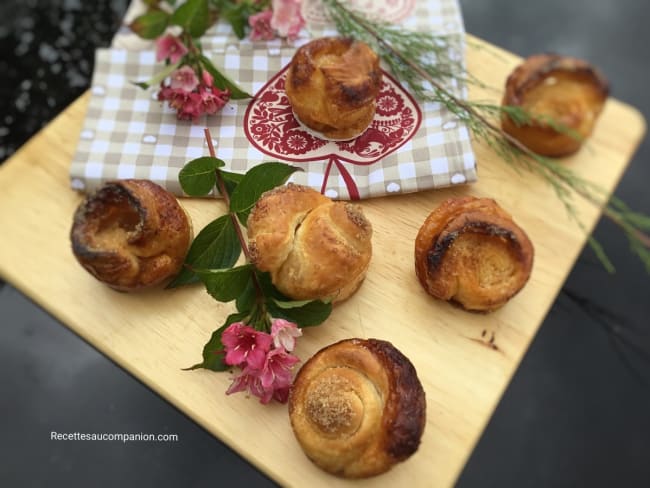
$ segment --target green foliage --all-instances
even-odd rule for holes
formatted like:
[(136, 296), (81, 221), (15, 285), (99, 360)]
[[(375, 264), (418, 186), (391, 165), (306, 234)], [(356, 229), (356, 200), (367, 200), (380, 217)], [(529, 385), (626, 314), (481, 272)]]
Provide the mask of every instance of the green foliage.
[(249, 7), (246, 2), (234, 3), (227, 1), (221, 1), (220, 13), (222, 18), (228, 22), (239, 39), (243, 39), (246, 34), (246, 29), (248, 25), (248, 18), (251, 12)]
[(210, 193), (215, 187), (220, 189), (229, 209), (229, 213), (218, 218), (206, 226), (194, 239), (185, 261), (185, 268), (169, 286), (174, 287), (201, 281), (208, 292), (215, 300), (226, 303), (234, 300), (238, 312), (228, 317), (225, 324), (215, 331), (204, 347), (202, 361), (188, 369), (206, 368), (215, 371), (222, 371), (227, 368), (223, 361), (221, 335), (227, 326), (236, 321), (242, 321), (259, 330), (269, 333), (272, 318), (282, 318), (295, 323), (300, 327), (317, 325), (328, 319), (332, 308), (331, 303), (318, 300), (293, 301), (282, 295), (274, 286), (269, 273), (261, 273), (250, 261), (235, 267), (242, 250), (248, 258), (249, 254), (239, 223), (245, 221), (251, 209), (264, 192), (284, 183), (298, 168), (278, 162), (263, 163), (253, 168), (243, 175), (222, 170), (224, 162), (214, 157), (203, 157), (191, 161), (179, 172), (179, 180), (184, 191), (189, 195), (200, 196)]
[(296, 167), (277, 162), (267, 162), (254, 167), (246, 173), (239, 184), (232, 193), (230, 201), (230, 211), (238, 215), (241, 222), (245, 222), (252, 208), (263, 193), (285, 183), (289, 176), (300, 169)]
[(185, 266), (179, 275), (169, 284), (168, 289), (200, 281), (198, 277), (192, 269), (219, 269), (231, 267), (237, 262), (241, 253), (241, 245), (237, 237), (232, 218), (228, 215), (223, 215), (204, 227), (192, 243), (185, 260)]
[(220, 174), (224, 183), (226, 190), (229, 195), (233, 192), (235, 187), (240, 183), (244, 176), (243, 174), (230, 172), (222, 170), (221, 169)]
[[(216, 68), (209, 58), (203, 55), (199, 40), (219, 16), (219, 12), (215, 7), (222, 9), (221, 15), (225, 17), (238, 28), (238, 34), (244, 35), (244, 25), (247, 21), (248, 15), (262, 8), (267, 2), (253, 2), (249, 1), (235, 2), (228, 0), (222, 0), (210, 2), (206, 0), (188, 0), (179, 6), (170, 14), (160, 7), (161, 0), (145, 0), (148, 11), (137, 18), (129, 27), (142, 38), (153, 40), (163, 35), (168, 26), (178, 26), (183, 29), (179, 37), (189, 51), (181, 61), (163, 70), (147, 82), (134, 82), (135, 85), (143, 89), (159, 84), (176, 69), (182, 64), (192, 66), (200, 75), (200, 70), (204, 70), (211, 74), (214, 80), (214, 85), (221, 90), (229, 90), (231, 100), (251, 98), (251, 96)], [(165, 0), (173, 9), (176, 2), (172, 0)]]
[(170, 15), (164, 11), (156, 10), (152, 10), (137, 17), (129, 26), (131, 30), (144, 39), (154, 39), (163, 34), (169, 23)]
[(249, 282), (253, 279), (253, 267), (250, 263), (237, 267), (221, 269), (195, 269), (194, 271), (200, 278), (204, 284), (208, 292), (216, 301), (227, 302), (237, 299), (248, 287)]
[(188, 32), (193, 38), (198, 38), (203, 35), (210, 25), (210, 18), (207, 0), (188, 0), (175, 10), (171, 17), (170, 23), (182, 27), (184, 31)]
[(159, 84), (175, 70), (180, 66), (180, 61), (173, 64), (166, 65), (162, 70), (157, 73), (149, 80), (145, 82), (133, 82), (133, 84), (143, 89), (147, 89), (152, 86)]
[(235, 100), (242, 99), (251, 98), (251, 95), (244, 91), (236, 84), (218, 70), (211, 61), (211, 60), (204, 55), (200, 55), (199, 59), (202, 66), (213, 77), (215, 86), (221, 90), (229, 90), (231, 99)]
[(318, 300), (307, 301), (291, 302), (274, 300), (268, 303), (268, 309), (272, 316), (285, 319), (292, 322), (300, 324), (303, 327), (318, 325), (328, 318), (332, 310), (332, 303)]
[(224, 166), (225, 163), (219, 159), (211, 157), (201, 157), (191, 161), (184, 166), (179, 173), (179, 182), (183, 190), (187, 195), (197, 197), (206, 195), (212, 191), (216, 183), (216, 169)]

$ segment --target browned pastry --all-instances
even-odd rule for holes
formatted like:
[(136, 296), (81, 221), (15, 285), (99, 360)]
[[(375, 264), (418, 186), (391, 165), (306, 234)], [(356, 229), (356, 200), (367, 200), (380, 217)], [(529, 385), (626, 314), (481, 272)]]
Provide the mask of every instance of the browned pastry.
[(389, 470), (394, 464), (405, 460), (418, 449), (425, 424), (426, 403), (424, 391), (411, 362), (389, 342), (373, 339), (347, 339), (329, 346), (321, 350), (303, 365), (296, 377), (289, 398), (289, 413), (292, 427), (297, 439), (308, 458), (327, 472), (347, 478), (359, 478), (377, 475)]
[(365, 276), (372, 253), (371, 239), (372, 227), (363, 214), (360, 207), (346, 202), (334, 202), (311, 188), (291, 184), (274, 189), (262, 195), (252, 210), (247, 223), (251, 260), (259, 270), (270, 272), (274, 284), (282, 293), (295, 300), (320, 299), (331, 299), (336, 302), (344, 300), (357, 290)]
[(532, 244), (526, 234), (494, 200), (485, 198), (465, 197), (447, 199), (429, 215), (420, 229), (415, 242), (415, 267), (417, 276), (427, 292), (437, 298), (457, 303), (467, 310), (478, 311), (491, 311), (503, 305), (524, 287), (530, 276), (534, 252)]
[(287, 96), (295, 114), (301, 122), (310, 128), (321, 133), (327, 138), (340, 140), (351, 139), (361, 134), (370, 124), (375, 114), (376, 98), (379, 92), (382, 75), (379, 65), (379, 59), (375, 52), (365, 43), (346, 38), (331, 37), (314, 40), (298, 49), (293, 58), (287, 73), (285, 88)]
[(171, 193), (151, 181), (131, 179), (109, 182), (85, 199), (76, 210), (71, 235), (73, 253), (82, 266), (99, 280), (116, 289), (124, 291), (136, 290), (156, 285), (173, 276), (180, 271), (192, 239), (191, 224), (185, 212)]
[(551, 54), (542, 54), (529, 57), (511, 73), (507, 80), (502, 105), (521, 107), (531, 116), (542, 119), (525, 124), (518, 124), (508, 115), (502, 116), (502, 128), (531, 150), (541, 155), (556, 157), (568, 155), (577, 151), (585, 139), (590, 135), (607, 98), (609, 91), (608, 82), (598, 70), (585, 61), (579, 59)]

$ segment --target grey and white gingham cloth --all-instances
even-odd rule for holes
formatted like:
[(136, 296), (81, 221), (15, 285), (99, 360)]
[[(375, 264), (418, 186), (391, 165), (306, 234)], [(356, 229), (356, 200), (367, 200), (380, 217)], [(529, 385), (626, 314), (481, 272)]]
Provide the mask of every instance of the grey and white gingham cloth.
[[(183, 195), (178, 182), (178, 173), (187, 161), (208, 154), (203, 128), (209, 128), (219, 157), (225, 160), (228, 170), (242, 172), (262, 162), (282, 159), (262, 152), (248, 139), (244, 128), (246, 107), (255, 100), (230, 101), (216, 116), (204, 116), (194, 122), (177, 120), (174, 111), (157, 101), (155, 88), (145, 91), (130, 82), (150, 79), (161, 67), (150, 44), (137, 39), (126, 28), (115, 36), (113, 48), (97, 50), (89, 105), (70, 173), (72, 188), (82, 191), (91, 191), (110, 179), (145, 178), (160, 184), (179, 196)], [(365, 198), (425, 190), (476, 181), (476, 165), (470, 142), (468, 129), (438, 104), (424, 103), (420, 105), (422, 120), (413, 137), (400, 147), (372, 164), (328, 164), (327, 159), (299, 164), (305, 171), (293, 174), (292, 181), (310, 186), (334, 198), (351, 199), (349, 180), (350, 175), (358, 190), (356, 197)], [(318, 0), (304, 0), (303, 9), (309, 27), (293, 46), (279, 40), (259, 43), (237, 39), (228, 25), (218, 22), (203, 38), (204, 52), (230, 77), (249, 93), (256, 94), (289, 63), (298, 45), (314, 37), (336, 33), (319, 13)], [(387, 13), (380, 9), (379, 13), (396, 18), (404, 16), (400, 24), (413, 29), (430, 29), (458, 36), (458, 56), (462, 50), (463, 25), (457, 0), (384, 0), (393, 10)], [(348, 0), (366, 11), (383, 3), (376, 0)], [(130, 7), (126, 20), (133, 18), (143, 8), (138, 0)], [(462, 93), (465, 87), (457, 86), (453, 90)], [(327, 186), (322, 185), (327, 172)]]

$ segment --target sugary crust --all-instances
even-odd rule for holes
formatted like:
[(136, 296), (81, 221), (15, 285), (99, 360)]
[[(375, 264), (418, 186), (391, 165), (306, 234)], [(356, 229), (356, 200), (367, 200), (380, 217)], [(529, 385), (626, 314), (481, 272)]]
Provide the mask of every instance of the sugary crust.
[(377, 475), (389, 470), (393, 465), (408, 458), (418, 449), (426, 420), (426, 404), (424, 391), (411, 362), (389, 342), (373, 339), (346, 339), (322, 349), (301, 368), (293, 384), (289, 400), (289, 413), (292, 427), (297, 439), (308, 458), (327, 472), (346, 478), (359, 478)]
[(534, 250), (528, 236), (494, 200), (485, 198), (465, 197), (447, 199), (427, 217), (418, 233), (415, 243), (415, 268), (418, 279), (428, 293), (437, 298), (457, 303), (467, 310), (478, 311), (490, 311), (500, 307), (521, 290), (528, 280), (532, 269)]
[(594, 126), (608, 96), (609, 90), (608, 82), (598, 70), (584, 60), (552, 54), (540, 54), (528, 58), (511, 73), (507, 80), (502, 105), (521, 107), (531, 115), (545, 117), (562, 126), (562, 130), (558, 130), (542, 120), (526, 125), (519, 125), (510, 117), (505, 114), (502, 118), (502, 128), (533, 151), (541, 155), (556, 157), (568, 155), (577, 151), (585, 139), (591, 135)]
[(375, 111), (375, 101), (380, 89), (382, 75), (379, 66), (379, 58), (365, 43), (346, 38), (329, 37), (317, 39), (299, 48), (293, 58), (286, 77), (285, 89), (293, 110), (303, 124), (331, 139), (351, 139), (362, 133), (372, 121)]
[(154, 286), (179, 273), (192, 240), (191, 223), (187, 215), (173, 195), (152, 181), (131, 179), (109, 182), (85, 199), (76, 210), (70, 235), (73, 253), (81, 265), (99, 280), (118, 290), (130, 291)]
[(298, 185), (290, 184), (266, 193), (260, 198), (251, 212), (247, 224), (251, 259), (259, 270), (269, 272), (276, 287), (284, 294), (294, 299), (331, 299), (341, 301), (350, 296), (358, 287), (364, 279), (372, 253), (371, 238), (373, 230), (358, 206), (342, 202), (334, 202), (312, 189)]

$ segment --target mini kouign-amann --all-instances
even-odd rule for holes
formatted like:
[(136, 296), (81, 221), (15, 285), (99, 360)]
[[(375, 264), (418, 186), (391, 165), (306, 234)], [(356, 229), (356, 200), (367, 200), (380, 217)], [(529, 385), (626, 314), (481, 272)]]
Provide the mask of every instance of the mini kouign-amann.
[(502, 105), (523, 109), (526, 118), (533, 119), (524, 123), (516, 117), (504, 113), (502, 117), (502, 129), (537, 154), (553, 157), (565, 156), (576, 152), (591, 134), (609, 93), (609, 83), (596, 68), (583, 60), (552, 54), (539, 54), (525, 59), (512, 73), (507, 80)]
[(415, 243), (415, 270), (420, 283), (429, 294), (439, 299), (453, 302), (468, 310), (486, 312), (499, 308), (521, 290), (528, 280), (532, 269), (534, 250), (531, 242), (526, 234), (494, 200), (487, 198), (462, 197), (448, 199), (430, 213), (419, 230)]
[(331, 140), (349, 140), (363, 133), (372, 121), (375, 113), (376, 101), (381, 85), (382, 75), (377, 54), (365, 43), (347, 38), (335, 37), (328, 37), (314, 40), (298, 49), (294, 56), (288, 69), (285, 84), (285, 90), (294, 113), (301, 123)]
[(191, 221), (174, 196), (162, 187), (148, 180), (128, 179), (108, 182), (92, 194), (88, 195), (76, 210), (70, 235), (73, 253), (80, 264), (97, 279), (115, 289), (123, 291), (132, 291), (155, 286), (174, 276), (180, 271), (192, 240)]
[(251, 260), (259, 270), (269, 272), (273, 283), (283, 294), (295, 300), (323, 299), (338, 302), (347, 298), (356, 291), (365, 277), (372, 254), (372, 226), (363, 213), (360, 206), (346, 202), (333, 201), (310, 188), (300, 185), (290, 184), (273, 189), (263, 194), (251, 211), (247, 223)]

